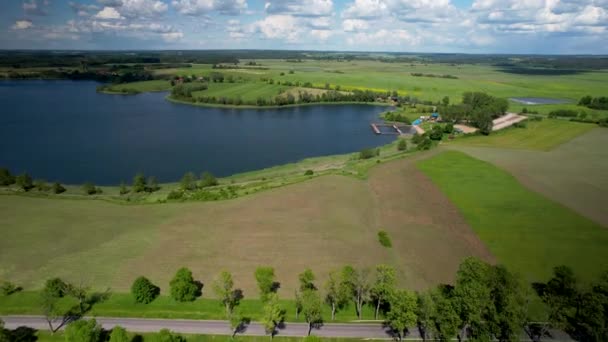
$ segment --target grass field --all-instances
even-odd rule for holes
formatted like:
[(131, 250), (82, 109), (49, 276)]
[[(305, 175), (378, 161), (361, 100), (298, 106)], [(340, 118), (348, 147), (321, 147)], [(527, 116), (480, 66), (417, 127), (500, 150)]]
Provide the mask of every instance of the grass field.
[[(608, 228), (608, 212), (605, 206), (608, 189), (608, 150), (602, 147), (608, 145), (608, 130), (604, 128), (594, 128), (593, 130), (560, 145), (547, 152), (535, 150), (525, 150), (495, 147), (491, 148), (479, 147), (471, 147), (464, 145), (449, 145), (450, 147), (463, 151), (472, 156), (489, 162), (506, 170), (515, 176), (525, 186), (554, 200), (603, 225)], [(513, 129), (510, 134), (519, 134), (519, 129)]]
[(128, 83), (111, 85), (108, 90), (110, 92), (121, 92), (129, 90), (134, 90), (138, 92), (148, 92), (167, 91), (171, 89), (171, 85), (169, 81), (165, 80), (152, 80), (148, 81), (145, 81)]
[(287, 86), (273, 84), (269, 84), (261, 82), (256, 82), (252, 83), (209, 83), (209, 89), (202, 91), (193, 92), (193, 97), (207, 96), (208, 97), (223, 97), (235, 99), (239, 97), (244, 101), (255, 101), (258, 97), (269, 98), (267, 99), (273, 98), (278, 95), (291, 88)]
[[(561, 75), (525, 75), (506, 72), (498, 67), (486, 65), (460, 65), (409, 63), (386, 63), (374, 61), (353, 61), (349, 62), (305, 60), (301, 63), (278, 60), (257, 60), (266, 70), (245, 70), (241, 69), (213, 70), (210, 65), (195, 65), (191, 68), (158, 70), (156, 74), (169, 75), (207, 75), (215, 70), (225, 74), (248, 81), (257, 81), (263, 78), (272, 78), (276, 81), (309, 82), (321, 88), (327, 83), (333, 86), (340, 85), (342, 90), (365, 89), (380, 91), (398, 90), (400, 94), (415, 96), (422, 100), (440, 101), (444, 96), (449, 96), (453, 102), (459, 102), (464, 91), (483, 91), (495, 96), (504, 98), (519, 97), (546, 97), (570, 100), (574, 103), (587, 94), (594, 96), (604, 96), (608, 91), (608, 73), (600, 71)], [(410, 73), (420, 73), (442, 75), (449, 74), (459, 78), (453, 79), (422, 77), (414, 77)], [(530, 109), (537, 109), (546, 113), (545, 106), (526, 106)], [(513, 108), (523, 108), (523, 106), (512, 104)], [(605, 116), (608, 111), (601, 111)]]
[(525, 188), (510, 174), (490, 164), (455, 151), (447, 151), (433, 158), (418, 162), (418, 166), (447, 196), (459, 209), (480, 238), (500, 262), (523, 275), (530, 281), (543, 281), (550, 275), (552, 267), (563, 264), (571, 267), (586, 281), (592, 279), (608, 268), (608, 230), (567, 208)]
[(493, 147), (523, 149), (529, 149), (547, 151), (552, 149), (585, 133), (598, 127), (594, 124), (580, 123), (554, 119), (545, 119), (541, 121), (525, 121), (527, 128), (512, 128), (501, 131), (495, 132), (488, 136), (466, 136), (454, 140), (449, 144), (481, 147)]
[[(99, 288), (111, 287), (117, 291), (126, 291), (134, 279), (141, 274), (148, 276), (166, 291), (168, 282), (178, 267), (189, 266), (197, 278), (208, 284), (224, 268), (234, 273), (237, 286), (243, 289), (247, 298), (258, 296), (252, 273), (260, 265), (274, 265), (281, 285), (280, 295), (290, 299), (297, 282), (297, 274), (309, 266), (316, 273), (321, 285), (330, 270), (349, 264), (359, 267), (388, 263), (398, 267), (400, 283), (412, 289), (419, 289), (441, 282), (450, 282), (461, 259), (469, 255), (492, 258), (451, 204), (414, 168), (408, 166), (409, 157), (381, 165), (371, 170), (368, 181), (334, 174), (228, 201), (201, 203), (179, 203), (159, 205), (118, 205), (102, 201), (54, 200), (17, 196), (0, 196), (0, 258), (3, 262), (0, 271), (0, 278), (9, 279), (28, 289), (39, 288), (46, 278), (58, 276), (75, 281), (83, 281)], [(393, 249), (386, 249), (378, 243), (376, 234), (380, 228), (388, 231), (393, 241)], [(441, 206), (444, 210), (440, 215), (429, 202)], [(362, 250), (366, 253), (352, 253)]]

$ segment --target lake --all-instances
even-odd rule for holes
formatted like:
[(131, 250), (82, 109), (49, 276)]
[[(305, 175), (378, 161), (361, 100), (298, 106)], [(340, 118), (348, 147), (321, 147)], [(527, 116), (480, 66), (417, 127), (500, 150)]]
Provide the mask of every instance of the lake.
[(296, 161), (310, 157), (355, 152), (365, 148), (381, 146), (393, 140), (394, 136), (375, 135), (369, 126), (385, 108), (367, 105), (341, 105), (309, 106), (273, 109), (233, 109), (198, 107), (171, 103), (165, 100), (166, 93), (148, 93), (131, 96), (111, 95), (96, 93), (97, 82), (81, 81), (0, 81), (0, 167), (7, 167), (14, 173), (29, 172), (33, 177), (70, 184), (78, 184), (89, 181), (102, 185), (118, 184), (122, 181), (129, 182), (138, 171), (155, 176), (162, 182), (178, 181), (187, 170), (199, 173), (207, 170), (220, 177)]

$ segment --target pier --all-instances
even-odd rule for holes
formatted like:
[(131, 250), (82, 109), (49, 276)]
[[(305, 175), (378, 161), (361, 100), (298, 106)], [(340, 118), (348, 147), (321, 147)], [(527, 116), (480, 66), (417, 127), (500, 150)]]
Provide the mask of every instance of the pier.
[(413, 134), (412, 127), (408, 125), (402, 125), (398, 126), (395, 124), (373, 123), (370, 124), (375, 134), (382, 135), (398, 135)]

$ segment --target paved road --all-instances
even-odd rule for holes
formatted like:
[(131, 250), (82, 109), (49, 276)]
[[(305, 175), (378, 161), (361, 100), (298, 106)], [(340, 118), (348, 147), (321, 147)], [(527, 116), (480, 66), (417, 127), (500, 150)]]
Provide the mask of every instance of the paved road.
[[(94, 317), (103, 328), (108, 330), (118, 325), (122, 326), (129, 331), (142, 333), (153, 332), (166, 328), (178, 333), (191, 334), (232, 335), (232, 332), (227, 321), (204, 320), (162, 319), (128, 318)], [(317, 329), (313, 329), (312, 334), (321, 337), (344, 337), (378, 339), (393, 339), (389, 329), (384, 327), (381, 323), (370, 323), (342, 324), (328, 323)], [(5, 323), (5, 328), (14, 329), (21, 326), (25, 326), (40, 330), (48, 330), (48, 325), (43, 316), (0, 316)], [(287, 323), (279, 330), (277, 336), (306, 336), (308, 328), (307, 324), (301, 323)], [(249, 325), (239, 334), (260, 336), (265, 335), (263, 326), (259, 323), (254, 322)], [(557, 331), (551, 331), (552, 338), (544, 338), (543, 341), (572, 341), (565, 333)], [(417, 329), (412, 329), (406, 340), (419, 340), (419, 334)], [(531, 341), (526, 335), (522, 335), (521, 341)]]
[[(164, 328), (180, 333), (191, 334), (203, 334), (226, 335), (233, 334), (227, 321), (199, 320), (165, 319), (120, 318), (96, 317), (97, 322), (102, 325), (104, 329), (110, 329), (119, 324), (129, 331), (138, 332), (156, 332)], [(366, 323), (364, 324), (325, 324), (319, 329), (313, 329), (312, 334), (325, 337), (391, 338), (390, 332), (379, 323)], [(14, 329), (20, 326), (25, 326), (40, 330), (48, 330), (48, 324), (42, 316), (2, 316), (1, 319), (6, 323), (5, 328)], [(286, 323), (278, 332), (277, 336), (306, 336), (309, 325), (302, 323)], [(247, 335), (265, 335), (263, 326), (259, 323), (252, 322), (241, 333)], [(417, 333), (409, 337), (417, 337)]]

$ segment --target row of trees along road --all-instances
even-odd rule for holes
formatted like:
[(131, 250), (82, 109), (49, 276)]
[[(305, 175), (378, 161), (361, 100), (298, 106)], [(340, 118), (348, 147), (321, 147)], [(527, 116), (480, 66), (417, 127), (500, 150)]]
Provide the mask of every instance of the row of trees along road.
[[(298, 276), (299, 285), (295, 292), (295, 319), (303, 318), (308, 325), (308, 334), (324, 323), (323, 304), (330, 306), (332, 322), (337, 312), (348, 309), (352, 303), (360, 320), (364, 305), (373, 306), (375, 319), (383, 318), (397, 340), (401, 340), (413, 329), (417, 329), (424, 340), (449, 341), (453, 339), (477, 341), (519, 341), (524, 330), (533, 341), (540, 341), (547, 336), (550, 328), (561, 329), (578, 341), (591, 342), (608, 341), (608, 271), (592, 284), (581, 284), (576, 278), (572, 270), (565, 266), (556, 267), (552, 278), (547, 282), (527, 285), (516, 275), (503, 266), (494, 266), (475, 258), (466, 258), (459, 267), (454, 285), (441, 285), (423, 292), (414, 292), (398, 287), (394, 267), (379, 264), (373, 271), (346, 266), (330, 273), (322, 289), (315, 283), (316, 278), (312, 270), (307, 269)], [(108, 297), (110, 292), (92, 293), (87, 287), (67, 283), (57, 277), (47, 281), (41, 295), (41, 307), (52, 332), (67, 324), (76, 321), (91, 309), (94, 304)], [(258, 287), (261, 304), (261, 322), (272, 339), (286, 320), (286, 311), (279, 300), (278, 293), (280, 286), (273, 267), (258, 267), (254, 274)], [(244, 293), (236, 287), (231, 273), (223, 271), (215, 279), (211, 288), (223, 307), (235, 335), (246, 327), (251, 321), (238, 310)], [(202, 283), (195, 280), (190, 269), (180, 268), (170, 282), (170, 295), (177, 302), (193, 301), (202, 295)], [(144, 277), (137, 277), (131, 289), (135, 302), (150, 304), (160, 293), (160, 288)], [(540, 298), (545, 307), (540, 310), (545, 317), (531, 319), (529, 307), (534, 298)], [(67, 296), (73, 298), (73, 306), (60, 305), (59, 300)], [(78, 329), (95, 328), (95, 324), (78, 323)]]

